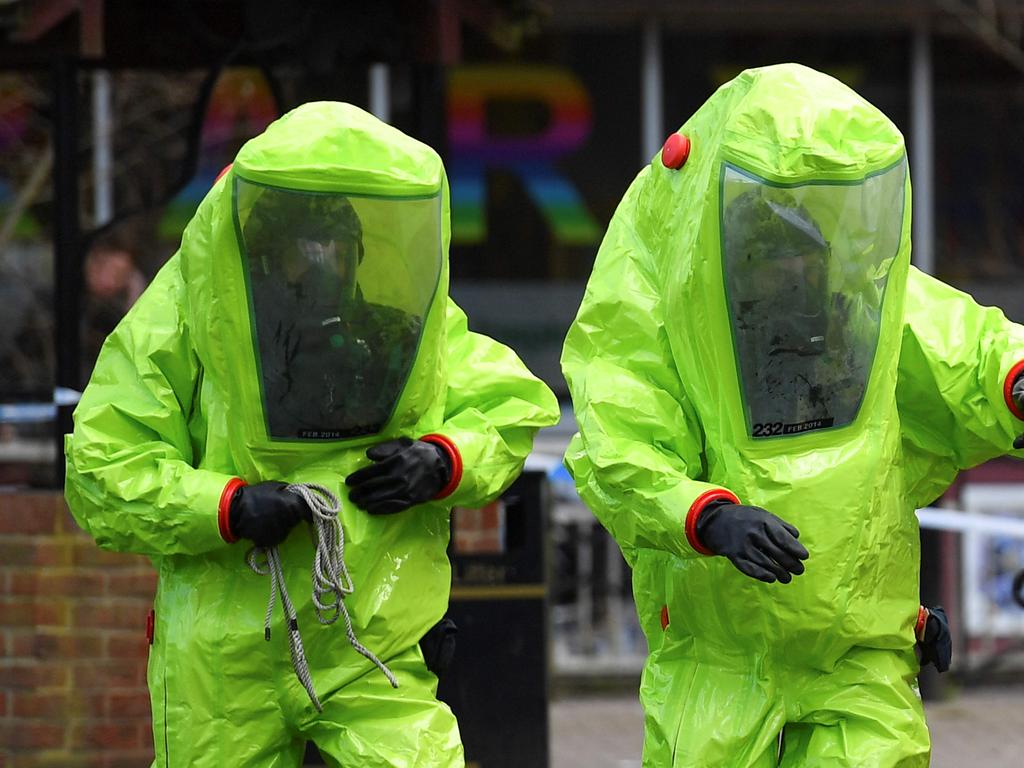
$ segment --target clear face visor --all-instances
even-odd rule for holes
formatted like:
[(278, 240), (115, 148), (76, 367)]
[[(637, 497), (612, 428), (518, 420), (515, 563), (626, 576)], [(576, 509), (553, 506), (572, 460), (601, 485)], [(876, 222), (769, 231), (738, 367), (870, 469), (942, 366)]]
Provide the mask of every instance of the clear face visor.
[(402, 392), (416, 356), (425, 317), (433, 298), (442, 268), (440, 195), (421, 199), (395, 199), (288, 190), (263, 186), (235, 177), (235, 212), (249, 292), (253, 338), (260, 374), (264, 413), (269, 436), (278, 439), (338, 439), (376, 433), (386, 424)]
[(899, 250), (903, 218), (905, 163), (854, 183), (824, 183), (782, 187), (726, 164), (724, 171), (721, 211), (723, 262), (729, 313), (749, 429), (754, 438), (795, 434), (848, 424), (856, 418), (869, 378), (880, 331), (882, 304), (890, 267)]

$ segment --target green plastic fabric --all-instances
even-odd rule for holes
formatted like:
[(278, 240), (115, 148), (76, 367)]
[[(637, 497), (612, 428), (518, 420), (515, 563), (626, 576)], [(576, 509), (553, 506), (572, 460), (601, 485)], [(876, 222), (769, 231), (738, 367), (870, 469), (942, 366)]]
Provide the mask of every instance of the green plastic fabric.
[[(537, 429), (557, 421), (557, 402), (547, 387), (532, 375), (509, 348), (467, 329), (466, 315), (448, 298), (449, 197), (442, 163), (434, 151), (353, 106), (315, 102), (288, 113), (243, 147), (230, 172), (211, 189), (185, 231), (181, 247), (107, 341), (75, 414), (75, 431), (66, 438), (66, 498), (76, 519), (104, 548), (150, 555), (159, 573), (154, 641), (149, 662), (157, 766), (297, 766), (302, 739), (314, 739), (331, 766), (462, 766), (463, 758), (454, 716), (434, 696), (437, 680), (425, 669), (417, 642), (447, 609), (450, 581), (449, 512), (452, 505), (480, 506), (495, 497), (518, 476)], [(235, 179), (294, 190), (396, 198), (442, 198), (442, 267), (425, 319), (415, 362), (391, 417), (379, 434), (353, 439), (283, 441), (267, 438), (241, 251), (233, 220), (232, 190)], [(394, 691), (381, 673), (349, 645), (343, 625), (320, 626), (311, 604), (312, 537), (301, 524), (279, 548), (314, 683), (325, 710), (319, 717), (292, 669), (280, 604), (274, 614), (271, 642), (264, 641), (263, 621), (271, 583), (245, 564), (246, 543), (227, 545), (218, 532), (218, 501), (225, 486), (235, 475), (250, 483), (268, 480), (322, 484), (341, 498), (346, 560), (356, 591), (345, 600), (359, 640), (396, 672), (401, 687)], [(462, 480), (450, 496), (391, 516), (371, 516), (346, 502), (344, 477), (367, 463), (366, 446), (402, 435), (414, 436), (442, 433), (456, 445), (464, 463)]]
[[(843, 84), (803, 66), (788, 64), (746, 71), (720, 88), (679, 130), (693, 142), (688, 161), (678, 170), (664, 167), (658, 155), (633, 181), (609, 225), (577, 317), (568, 332), (562, 359), (579, 426), (564, 459), (584, 500), (617, 541), (633, 570), (634, 597), (650, 650), (640, 690), (646, 713), (645, 766), (775, 766), (779, 733), (784, 733), (783, 765), (925, 766), (930, 748), (917, 688), (913, 628), (919, 608), (919, 532), (914, 508), (932, 502), (962, 469), (1008, 452), (1021, 427), (1003, 400), (1004, 379), (1024, 355), (1024, 329), (910, 266), (910, 182), (907, 176), (899, 246), (889, 266), (876, 347), (864, 397), (851, 424), (764, 439), (751, 434), (731, 331), (723, 265), (721, 193), (724, 173), (729, 166), (778, 185), (855, 184), (906, 161), (903, 137), (886, 117)], [(761, 506), (796, 526), (809, 553), (805, 572), (788, 584), (764, 584), (743, 575), (724, 558), (700, 555), (683, 534), (686, 516), (697, 498), (713, 489), (728, 489), (745, 504)]]

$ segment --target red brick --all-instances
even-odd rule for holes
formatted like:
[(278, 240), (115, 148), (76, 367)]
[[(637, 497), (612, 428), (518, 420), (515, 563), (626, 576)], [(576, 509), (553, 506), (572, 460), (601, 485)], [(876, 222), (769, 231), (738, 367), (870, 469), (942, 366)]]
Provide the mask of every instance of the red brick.
[(147, 766), (151, 764), (153, 760), (153, 749), (150, 747), (144, 750), (134, 751), (126, 751), (113, 755), (108, 754), (104, 755), (101, 763), (99, 763), (100, 768), (139, 768), (139, 766)]
[(55, 528), (58, 534), (91, 537), (85, 532), (74, 518), (67, 506), (65, 501), (62, 496), (59, 500), (59, 505)]
[(12, 657), (31, 657), (41, 659), (50, 659), (77, 660), (103, 657), (104, 639), (98, 633), (86, 634), (82, 633), (56, 634), (41, 632), (29, 633), (17, 633), (12, 635), (11, 652)]
[(12, 762), (11, 768), (91, 768), (100, 757), (79, 753), (73, 754), (62, 748), (58, 750), (53, 750), (26, 752), (20, 752), (16, 757), (16, 762)]
[(56, 596), (101, 597), (104, 593), (105, 577), (103, 573), (96, 571), (65, 569), (61, 568), (54, 570), (27, 569), (11, 570), (9, 577), (9, 595), (40, 595), (51, 599)]
[(141, 742), (139, 725), (136, 720), (112, 720), (81, 723), (77, 723), (72, 726), (69, 746), (73, 749), (82, 748), (98, 748), (108, 751), (130, 749), (139, 750), (144, 746)]
[(6, 567), (16, 566), (70, 566), (72, 562), (73, 541), (50, 537), (45, 538), (26, 536), (1, 536), (0, 541), (0, 564)]
[(0, 743), (12, 749), (35, 749), (58, 748), (64, 746), (65, 730), (64, 725), (27, 720), (9, 719), (0, 724)]
[(71, 688), (71, 707), (75, 717), (81, 719), (95, 719), (108, 716), (107, 705), (108, 691), (82, 690)]
[(13, 717), (22, 718), (51, 719), (64, 721), (72, 709), (72, 702), (67, 693), (49, 694), (41, 694), (33, 692), (23, 692), (13, 698)]
[(112, 635), (107, 638), (106, 656), (111, 659), (137, 660), (148, 658), (150, 646), (141, 626), (140, 631), (130, 635), (124, 634)]
[(0, 598), (0, 615), (5, 626), (14, 627), (55, 626), (64, 626), (67, 622), (67, 606), (55, 601), (34, 600), (29, 598)]
[(36, 690), (49, 687), (66, 687), (70, 675), (66, 664), (62, 663), (45, 662), (24, 664), (12, 664), (8, 662), (0, 662), (0, 687)]
[(43, 566), (54, 567), (61, 566), (68, 567), (73, 565), (74, 542), (69, 539), (59, 539), (36, 541), (36, 553), (32, 564)]
[(30, 565), (36, 564), (37, 550), (38, 543), (30, 537), (5, 537), (0, 540), (0, 562), (7, 566)]
[(136, 570), (114, 573), (110, 574), (107, 578), (107, 590), (109, 595), (147, 598), (151, 600), (155, 595), (157, 583), (157, 574), (153, 569), (144, 570)]
[(72, 551), (72, 563), (79, 567), (128, 568), (137, 568), (147, 563), (145, 559), (137, 555), (109, 551), (101, 549), (90, 539), (75, 539)]
[(73, 615), (74, 626), (82, 628), (144, 630), (147, 615), (151, 607), (151, 602), (126, 598), (121, 600), (111, 600), (99, 602), (80, 603), (74, 606)]
[(147, 719), (145, 723), (140, 726), (140, 743), (152, 753), (153, 749), (153, 727), (151, 719)]
[[(85, 719), (92, 720), (106, 716), (106, 702), (108, 693), (91, 690), (80, 690), (72, 688), (51, 689), (49, 693), (23, 692), (18, 695), (27, 702), (19, 705), (21, 712), (42, 712), (53, 709), (62, 709), (63, 713), (61, 722), (67, 724), (72, 721)], [(33, 700), (43, 699), (45, 700), (32, 702)]]
[(148, 692), (139, 692), (135, 693), (112, 693), (107, 696), (107, 711), (109, 716), (115, 719), (135, 717), (144, 718), (148, 722), (151, 716), (151, 704)]
[(145, 664), (137, 661), (118, 662), (114, 660), (83, 665), (76, 665), (73, 671), (73, 684), (76, 689), (91, 689), (132, 688), (143, 684), (145, 680)]
[(4, 511), (0, 513), (0, 534), (53, 534), (56, 523), (56, 508), (51, 504), (37, 504), (29, 505), (16, 503), (11, 506), (5, 505)]
[(32, 644), (35, 637), (35, 633), (34, 629), (30, 629), (22, 632), (8, 632), (5, 644), (5, 657), (13, 659), (21, 659), (26, 660), (33, 656), (33, 651)]
[(22, 568), (4, 568), (4, 594), (21, 596), (30, 595), (38, 595), (40, 591), (38, 582), (42, 579), (44, 571), (36, 567), (24, 567)]

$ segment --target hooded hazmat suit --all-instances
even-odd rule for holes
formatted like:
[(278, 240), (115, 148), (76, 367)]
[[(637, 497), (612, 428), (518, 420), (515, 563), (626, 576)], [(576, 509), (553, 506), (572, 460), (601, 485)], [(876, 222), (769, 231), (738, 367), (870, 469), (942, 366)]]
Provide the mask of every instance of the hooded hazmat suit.
[[(1009, 451), (1024, 415), (1006, 395), (1024, 360), (1024, 328), (910, 266), (910, 187), (903, 137), (884, 115), (835, 79), (795, 64), (746, 71), (719, 89), (679, 131), (692, 141), (688, 161), (672, 169), (657, 158), (639, 174), (620, 203), (603, 241), (580, 311), (567, 336), (562, 361), (580, 428), (565, 456), (582, 497), (617, 541), (633, 570), (634, 597), (650, 651), (640, 687), (645, 719), (644, 766), (926, 766), (930, 747), (917, 687), (914, 628), (919, 609), (919, 537), (915, 509), (936, 499), (960, 470)], [(805, 572), (788, 584), (764, 583), (742, 574), (725, 557), (710, 557), (695, 536), (695, 522), (708, 504), (719, 499), (762, 507), (796, 527), (809, 554)]]
[[(104, 548), (147, 554), (160, 572), (148, 674), (158, 766), (298, 766), (308, 738), (333, 766), (462, 766), (463, 759), (455, 718), (435, 697), (436, 679), (425, 667), (417, 642), (446, 610), (451, 577), (446, 551), (452, 505), (480, 506), (500, 493), (520, 471), (536, 429), (557, 421), (557, 403), (547, 387), (531, 375), (510, 349), (468, 329), (465, 315), (448, 297), (449, 197), (442, 163), (434, 151), (350, 105), (314, 102), (287, 114), (242, 148), (231, 170), (213, 186), (185, 231), (181, 247), (107, 341), (75, 415), (75, 431), (66, 439), (68, 503), (77, 520)], [(275, 609), (269, 643), (262, 629), (271, 579), (254, 574), (245, 562), (246, 547), (225, 542), (222, 494), (235, 480), (319, 483), (341, 498), (346, 562), (355, 590), (344, 599), (358, 640), (391, 668), (400, 684), (397, 690), (349, 641), (343, 624), (320, 626), (310, 605), (313, 544), (305, 525), (297, 526), (278, 548), (322, 711), (318, 714), (293, 670), (280, 609)], [(369, 515), (347, 502), (345, 478), (367, 462), (366, 448), (389, 438), (435, 434), (452, 449), (453, 473), (445, 498), (390, 515)]]

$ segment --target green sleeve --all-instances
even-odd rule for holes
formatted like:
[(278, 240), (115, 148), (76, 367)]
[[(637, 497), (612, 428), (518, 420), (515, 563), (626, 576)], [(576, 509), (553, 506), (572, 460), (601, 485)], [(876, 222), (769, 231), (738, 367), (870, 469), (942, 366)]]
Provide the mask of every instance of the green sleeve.
[(917, 507), (931, 503), (944, 492), (959, 471), (1011, 452), (1014, 437), (1024, 429), (1024, 423), (1015, 417), (1007, 402), (1007, 387), (1024, 358), (1024, 327), (1008, 321), (1000, 309), (979, 306), (971, 297), (912, 267), (909, 275), (897, 390), (897, 398), (903, 437), (908, 493)]
[(448, 374), (444, 424), (440, 432), (454, 444), (461, 458), (462, 480), (445, 501), (453, 506), (479, 507), (491, 501), (510, 485), (519, 474), (532, 447), (534, 435), (539, 428), (556, 424), (560, 415), (557, 400), (547, 385), (532, 375), (511, 349), (489, 337), (469, 331), (465, 313), (450, 299), (447, 306)]
[(721, 489), (698, 480), (704, 475), (703, 433), (695, 411), (686, 396), (666, 338), (658, 281), (647, 250), (634, 229), (629, 204), (634, 195), (627, 196), (611, 222), (600, 249), (578, 315), (569, 330), (562, 355), (562, 369), (569, 384), (579, 431), (570, 443), (565, 461), (583, 500), (615, 538), (626, 555), (639, 548), (657, 549), (690, 558), (698, 555), (685, 534), (688, 512), (699, 509), (707, 494)]
[(189, 415), (198, 405), (199, 366), (184, 319), (185, 294), (177, 256), (171, 259), (106, 341), (91, 378), (74, 413), (74, 432), (65, 438), (66, 466), (66, 499), (74, 517), (102, 548), (151, 555), (204, 552), (226, 545), (219, 532), (218, 503), (230, 476), (192, 468), (195, 461), (188, 426)]

